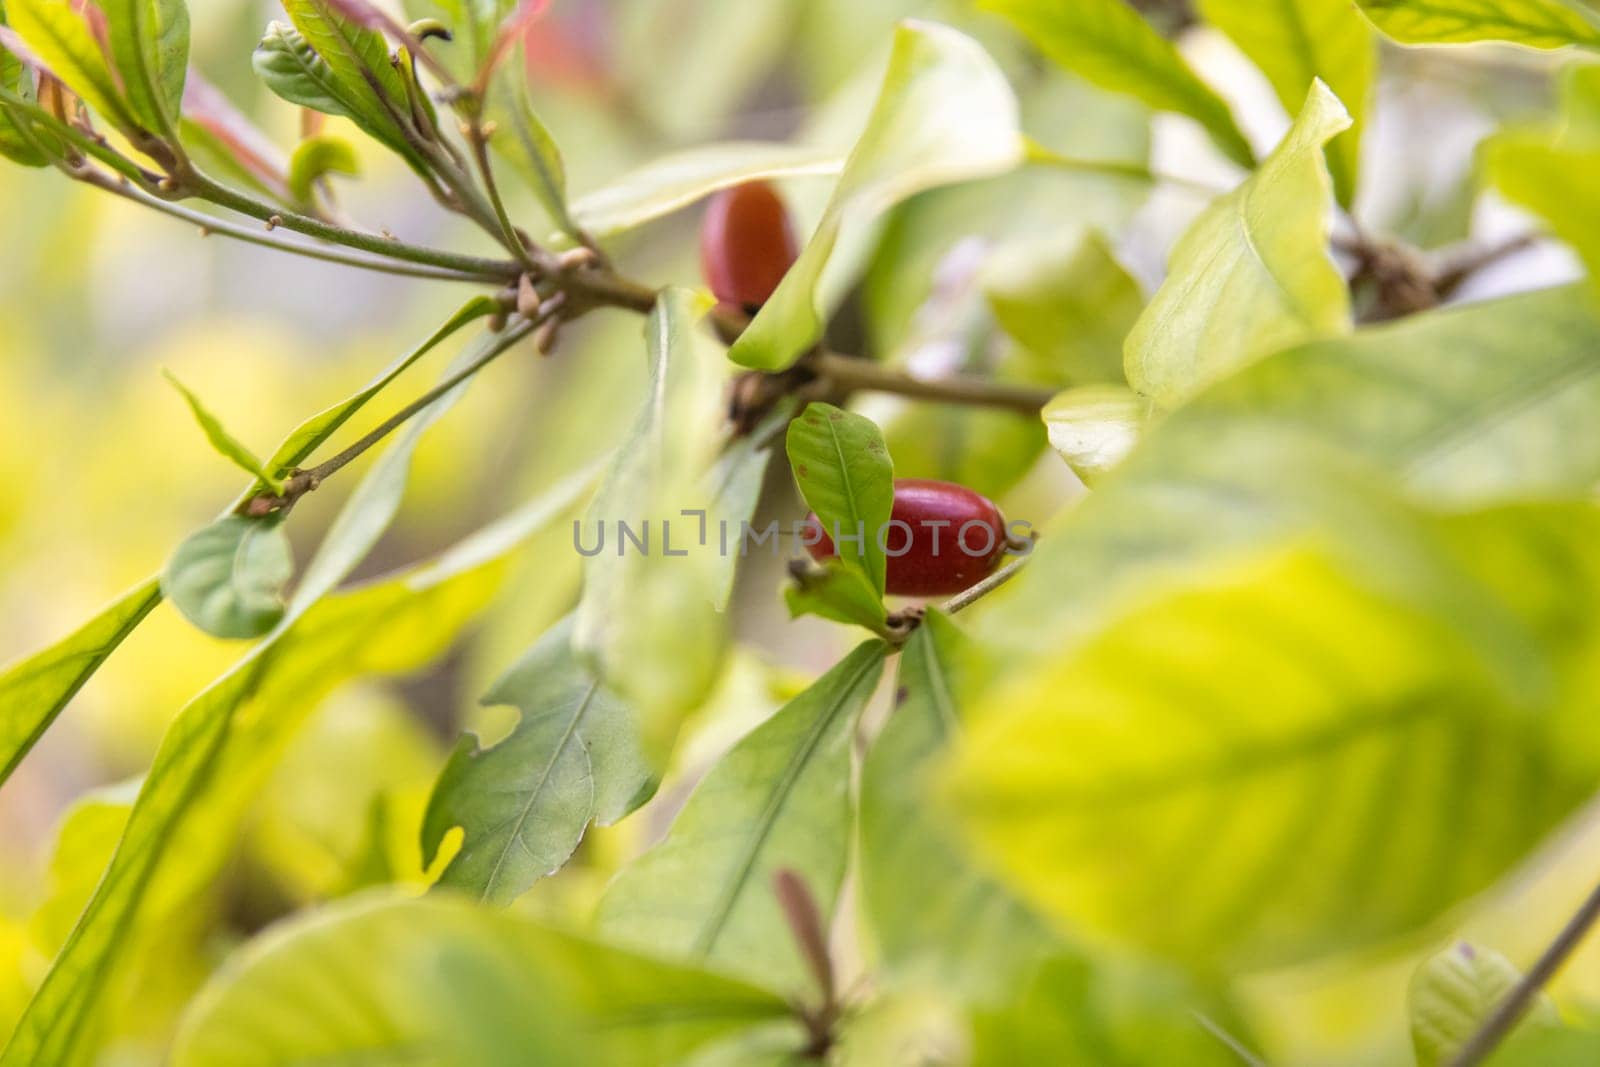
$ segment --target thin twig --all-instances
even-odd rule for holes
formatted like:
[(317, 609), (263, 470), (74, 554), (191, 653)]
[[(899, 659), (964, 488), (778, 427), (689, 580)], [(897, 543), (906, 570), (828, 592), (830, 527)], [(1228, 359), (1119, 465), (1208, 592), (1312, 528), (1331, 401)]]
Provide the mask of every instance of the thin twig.
[(1451, 1061), (1447, 1067), (1472, 1067), (1483, 1062), (1518, 1024), (1545, 985), (1550, 981), (1583, 939), (1600, 919), (1600, 885), (1598, 883), (1535, 963), (1499, 1004)]
[(1267, 1062), (1253, 1053), (1238, 1039), (1204, 1013), (1197, 1010), (1191, 1010), (1191, 1014), (1202, 1027), (1226, 1047), (1248, 1067), (1268, 1067)]
[(480, 284), (501, 282), (500, 277), (467, 272), (428, 264), (386, 259), (343, 251), (337, 248), (283, 241), (271, 237), (265, 229), (238, 225), (153, 196), (131, 184), (92, 169), (81, 169), (72, 173), (76, 179), (171, 217), (194, 224), (206, 234), (214, 234), (303, 257), (360, 269), (408, 277)]
[(950, 376), (937, 379), (923, 379), (869, 360), (818, 351), (807, 359), (813, 371), (846, 393), (858, 390), (882, 392), (940, 402), (1003, 408), (1034, 417), (1056, 395), (1054, 390), (961, 376)]
[(394, 259), (446, 268), (497, 280), (512, 281), (521, 273), (521, 266), (513, 261), (489, 259), (412, 245), (385, 236), (348, 229), (261, 202), (217, 182), (196, 170), (190, 169), (182, 178), (182, 185), (205, 200), (264, 222), (276, 219), (276, 225), (317, 239)]
[(261, 493), (247, 500), (238, 508), (242, 514), (260, 515), (287, 510), (302, 496), (316, 489), (328, 478), (353, 461), (443, 396), (474, 376), (495, 359), (538, 328), (539, 321), (519, 318), (505, 327), (490, 346), (477, 358), (389, 417), (371, 431), (326, 461), (311, 468), (297, 471), (285, 480), (283, 494)]
[(462, 123), (462, 132), (471, 150), (500, 231), (500, 239), (524, 266), (535, 270), (535, 264), (524, 241), (512, 221), (499, 190), (488, 148), (488, 140), (493, 132), (493, 125), (486, 129), (478, 117)]
[(1434, 279), (1434, 285), (1441, 298), (1449, 298), (1467, 281), (1476, 274), (1501, 261), (1537, 245), (1542, 236), (1534, 233), (1524, 233), (1489, 247), (1475, 250), (1440, 268)]
[(976, 584), (946, 601), (940, 606), (940, 610), (947, 614), (952, 614), (962, 611), (1009, 581), (1023, 569), (1030, 559), (1032, 555), (1022, 555)]

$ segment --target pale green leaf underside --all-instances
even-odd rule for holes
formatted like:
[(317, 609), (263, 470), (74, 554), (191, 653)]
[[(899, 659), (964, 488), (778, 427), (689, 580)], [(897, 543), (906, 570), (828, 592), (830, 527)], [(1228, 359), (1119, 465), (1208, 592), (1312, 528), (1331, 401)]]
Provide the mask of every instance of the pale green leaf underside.
[(285, 614), (283, 590), (293, 572), (293, 560), (287, 535), (276, 518), (260, 519), (231, 514), (189, 536), (176, 550), (162, 574), (162, 591), (191, 623), (212, 636), (241, 639), (259, 637), (270, 631)]
[(690, 205), (719, 190), (753, 181), (837, 175), (844, 165), (843, 155), (836, 150), (771, 142), (730, 142), (691, 148), (655, 160), (573, 201), (572, 216), (592, 236), (605, 237), (624, 232)]
[(410, 900), (375, 894), (350, 900), (277, 928), (238, 954), (201, 994), (183, 1020), (174, 1051), (174, 1067), (289, 1067), (296, 1064), (407, 1064), (434, 1067), (471, 1063), (495, 1067), (525, 1062), (531, 1050), (549, 1067), (586, 1067), (595, 1063), (677, 1063), (697, 1046), (783, 1015), (787, 1005), (775, 996), (727, 978), (638, 956), (509, 913), (489, 910), (449, 896)]
[(776, 991), (795, 994), (804, 988), (807, 973), (771, 887), (774, 874), (784, 867), (798, 872), (824, 910), (830, 912), (844, 874), (850, 834), (850, 743), (856, 718), (877, 683), (888, 647), (874, 640), (863, 645), (731, 749), (701, 780), (663, 842), (620, 871), (601, 900), (597, 920), (601, 932), (621, 943), (665, 957), (702, 961), (717, 969), (743, 975)]
[(1575, 44), (1600, 48), (1600, 30), (1562, 0), (1356, 0), (1361, 9), (1387, 35), (1405, 44), (1455, 44), (1502, 40), (1532, 48), (1553, 49)]
[(1125, 354), (1128, 384), (1163, 408), (1176, 407), (1201, 386), (1274, 351), (1351, 329), (1347, 283), (1327, 252), (1331, 198), (1322, 149), (1326, 141), (1350, 125), (1349, 115), (1325, 85), (1316, 82), (1297, 120), (1276, 150), (1247, 181), (1208, 208), (1177, 243), (1170, 257), (1169, 275), (1127, 338)]
[(1339, 202), (1348, 208), (1354, 201), (1359, 170), (1363, 127), (1377, 71), (1377, 51), (1373, 29), (1348, 0), (1201, 0), (1201, 17), (1227, 34), (1266, 75), (1282, 105), (1292, 112), (1300, 107), (1315, 79), (1324, 81), (1352, 115), (1352, 128), (1332, 140), (1327, 151), (1329, 168)]
[(1126, 0), (1071, 0), (1067, 2), (1039, 2), (1035, 0), (984, 0), (980, 6), (1005, 16), (1051, 60), (1101, 87), (1132, 95), (1154, 108), (1184, 114), (1201, 123), (1228, 157), (1246, 169), (1255, 165), (1254, 151), (1238, 128), (1226, 103), (1193, 72), (1172, 43), (1160, 36)]
[(1149, 403), (1125, 387), (1114, 385), (1093, 385), (1068, 390), (1054, 397), (1041, 413), (1052, 446), (1086, 485), (1092, 485), (1113, 468), (1129, 453), (1137, 442), (1149, 413)]
[(928, 189), (1003, 173), (1021, 163), (1023, 152), (1015, 98), (1000, 69), (975, 41), (947, 27), (909, 20), (900, 25), (878, 99), (813, 235), (774, 293), (729, 350), (729, 358), (744, 366), (772, 371), (788, 367), (821, 336), (823, 324), (861, 264), (834, 256), (845, 234), (861, 233), (892, 206)]

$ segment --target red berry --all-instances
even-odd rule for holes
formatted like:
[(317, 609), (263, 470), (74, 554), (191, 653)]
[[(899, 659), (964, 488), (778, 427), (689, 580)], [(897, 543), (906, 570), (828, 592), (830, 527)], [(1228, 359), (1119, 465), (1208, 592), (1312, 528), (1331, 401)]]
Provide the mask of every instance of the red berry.
[[(981, 494), (958, 484), (934, 480), (897, 479), (890, 523), (880, 536), (886, 555), (886, 591), (890, 594), (927, 597), (949, 595), (963, 591), (993, 572), (1007, 546), (1006, 524), (996, 505)], [(805, 540), (811, 556), (820, 561), (837, 555), (832, 539), (814, 514), (807, 517), (810, 531)], [(867, 537), (880, 538), (878, 531), (867, 531)]]
[(758, 181), (723, 190), (711, 198), (701, 228), (701, 259), (704, 278), (718, 300), (754, 310), (767, 301), (799, 253), (785, 205), (771, 185)]

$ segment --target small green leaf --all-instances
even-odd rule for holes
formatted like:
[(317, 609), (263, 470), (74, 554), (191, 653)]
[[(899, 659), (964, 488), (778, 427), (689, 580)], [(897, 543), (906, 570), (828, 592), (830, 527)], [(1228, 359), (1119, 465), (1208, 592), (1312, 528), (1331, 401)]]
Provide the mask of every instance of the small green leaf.
[(985, 263), (982, 272), (983, 288), (1000, 326), (1042, 364), (1054, 379), (1078, 385), (1101, 383), (1124, 384), (1123, 345), (1145, 304), (1138, 282), (1117, 261), (1103, 236), (1093, 233), (1075, 244), (1054, 239), (1014, 245)]
[(1121, 461), (1137, 443), (1150, 412), (1149, 402), (1125, 387), (1113, 385), (1096, 385), (1067, 390), (1054, 398), (1041, 412), (1052, 446), (1086, 485), (1092, 485)]
[[(639, 710), (645, 752), (657, 766), (665, 760), (684, 715), (699, 705), (713, 684), (727, 646), (727, 619), (716, 608), (726, 594), (730, 556), (719, 547), (724, 516), (709, 475), (717, 458), (724, 412), (720, 398), (728, 364), (702, 321), (710, 303), (684, 288), (663, 292), (644, 329), (651, 374), (649, 394), (589, 510), (579, 534), (601, 541), (598, 551), (584, 553), (584, 590), (577, 612), (575, 643), (606, 683)], [(637, 541), (625, 541), (624, 526)]]
[(73, 633), (45, 649), (0, 670), (0, 786), (7, 779), (88, 678), (161, 600), (159, 583), (151, 579), (124, 595)]
[(900, 24), (878, 99), (813, 235), (774, 293), (729, 350), (729, 358), (744, 366), (776, 372), (789, 366), (820, 337), (824, 323), (858, 273), (859, 249), (849, 249), (850, 240), (867, 230), (887, 209), (928, 189), (1003, 173), (1017, 166), (1024, 156), (1016, 100), (996, 63), (974, 40), (946, 27), (910, 20)]
[(180, 393), (188, 404), (195, 419), (216, 452), (256, 478), (276, 494), (282, 493), (282, 484), (251, 451), (228, 432), (217, 417), (207, 410), (197, 396), (169, 371), (164, 371), (164, 376)]
[(1328, 164), (1339, 202), (1347, 208), (1353, 204), (1357, 186), (1363, 127), (1377, 70), (1377, 49), (1372, 27), (1347, 0), (1201, 0), (1201, 17), (1227, 34), (1266, 75), (1283, 107), (1291, 111), (1301, 106), (1312, 83), (1319, 78), (1342, 100), (1352, 117), (1352, 128), (1333, 139), (1327, 150)]
[(1406, 44), (1456, 44), (1486, 41), (1502, 41), (1540, 49), (1553, 49), (1575, 44), (1600, 48), (1600, 30), (1561, 0), (1412, 0), (1355, 0), (1359, 7), (1387, 36)]
[(1129, 384), (1163, 408), (1173, 408), (1202, 386), (1261, 357), (1302, 342), (1349, 331), (1351, 324), (1346, 282), (1327, 252), (1331, 195), (1322, 149), (1327, 140), (1350, 125), (1349, 116), (1327, 87), (1317, 81), (1292, 129), (1260, 169), (1238, 188), (1209, 207), (1172, 249), (1168, 277), (1126, 340), (1126, 367)]
[(98, 0), (105, 14), (112, 57), (125, 89), (130, 108), (146, 129), (175, 137), (183, 99), (189, 52), (190, 22), (185, 0)]
[(360, 174), (359, 162), (351, 145), (342, 138), (325, 134), (305, 139), (296, 147), (288, 166), (287, 181), (289, 192), (299, 203), (312, 203), (315, 194), (314, 187), (316, 182), (332, 172), (352, 176)]
[(692, 148), (657, 159), (575, 200), (571, 212), (583, 229), (597, 238), (622, 233), (685, 207), (717, 191), (752, 181), (838, 174), (844, 165), (843, 155), (835, 150), (768, 142), (732, 142)]
[(894, 496), (893, 464), (875, 422), (825, 403), (812, 403), (789, 427), (787, 441), (789, 460), (802, 495), (833, 543), (842, 566), (859, 571), (880, 599), (885, 587), (887, 561), (880, 538), (891, 516)]
[(77, 9), (71, 0), (9, 0), (7, 8), (9, 23), (52, 71), (92, 108), (124, 132), (140, 126), (128, 105), (107, 57), (100, 49), (85, 13)]
[(830, 559), (820, 566), (797, 571), (793, 582), (784, 589), (785, 600), (792, 618), (812, 614), (835, 621), (861, 626), (881, 636), (888, 637), (888, 613), (881, 594), (873, 588), (863, 571), (837, 559)]
[(703, 971), (645, 958), (511, 914), (445, 896), (416, 900), (376, 892), (289, 922), (242, 950), (197, 998), (181, 1023), (172, 1060), (175, 1067), (288, 1067), (293, 1064), (410, 1063), (435, 1067), (468, 1063), (490, 1067), (537, 1062), (544, 1067), (679, 1063), (700, 1046), (788, 1014), (788, 1004), (768, 992)]
[(873, 640), (860, 647), (731, 749), (703, 778), (676, 819), (663, 842), (624, 868), (610, 884), (599, 906), (597, 926), (608, 938), (653, 954), (697, 962), (754, 980), (775, 991), (792, 994), (807, 988), (810, 973), (797, 950), (771, 883), (776, 871), (787, 868), (801, 875), (825, 914), (831, 910), (844, 875), (852, 817), (850, 798), (850, 750), (856, 719), (877, 684), (888, 647)]
[(191, 623), (205, 632), (221, 638), (256, 638), (270, 631), (282, 618), (286, 609), (282, 590), (294, 572), (290, 544), (280, 522), (230, 515), (188, 536), (169, 561), (162, 575), (162, 591)]
[(480, 748), (474, 735), (464, 736), (436, 783), (423, 826), (423, 862), (431, 864), (448, 830), (462, 827), (464, 843), (439, 878), (439, 884), (468, 891), (488, 903), (507, 904), (539, 879), (557, 871), (573, 853), (591, 820), (607, 826), (634, 810), (653, 790), (654, 780), (640, 750), (634, 711), (614, 695), (575, 657), (571, 645), (572, 627), (569, 620), (551, 629), (483, 698), (486, 705), (514, 704), (523, 714), (510, 736), (488, 749)]
[[(1429, 958), (1414, 973), (1408, 992), (1408, 1007), (1418, 1067), (1435, 1067), (1450, 1062), (1522, 977), (1510, 960), (1492, 950), (1461, 942)], [(1518, 1028), (1549, 1028), (1559, 1023), (1555, 1007), (1547, 995), (1539, 993)]]
[(1226, 103), (1195, 74), (1171, 43), (1159, 35), (1126, 0), (1072, 0), (1068, 2), (1041, 2), (1037, 0), (983, 0), (980, 6), (1007, 18), (1054, 62), (1102, 87), (1132, 95), (1154, 108), (1184, 114), (1201, 123), (1228, 157), (1248, 170), (1256, 165), (1254, 153), (1236, 124)]
[[(50, 159), (24, 134), (31, 125), (22, 117), (5, 108), (0, 108), (0, 155), (20, 165), (35, 167), (47, 165)], [(22, 57), (13, 54), (4, 38), (0, 38), (0, 92), (13, 93), (20, 99), (31, 102), (34, 97), (33, 80)], [(0, 2), (0, 27), (7, 26), (4, 2)], [(17, 45), (14, 38), (11, 45), (21, 48), (26, 46)]]

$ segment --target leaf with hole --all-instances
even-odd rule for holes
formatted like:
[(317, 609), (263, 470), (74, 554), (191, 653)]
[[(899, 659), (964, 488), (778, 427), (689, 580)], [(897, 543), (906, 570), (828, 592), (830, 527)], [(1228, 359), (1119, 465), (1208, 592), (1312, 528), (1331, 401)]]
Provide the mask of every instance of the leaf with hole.
[(463, 844), (439, 877), (439, 885), (466, 891), (487, 902), (505, 904), (566, 863), (591, 822), (609, 826), (638, 807), (651, 793), (656, 783), (640, 749), (634, 710), (612, 693), (576, 657), (571, 647), (572, 627), (569, 619), (550, 630), (483, 698), (485, 705), (514, 705), (522, 714), (510, 736), (485, 750), (471, 733), (463, 737), (439, 777), (427, 809), (422, 842), (425, 863), (432, 863), (448, 831), (459, 826), (463, 831)]

